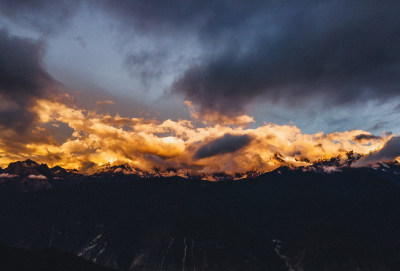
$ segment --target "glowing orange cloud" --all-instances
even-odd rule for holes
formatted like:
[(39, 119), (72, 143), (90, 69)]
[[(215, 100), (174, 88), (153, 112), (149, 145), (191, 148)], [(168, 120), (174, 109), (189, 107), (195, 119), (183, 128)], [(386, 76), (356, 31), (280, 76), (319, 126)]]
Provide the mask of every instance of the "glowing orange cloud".
[[(23, 143), (10, 149), (7, 144), (13, 139), (3, 134), (0, 138), (0, 158), (3, 166), (12, 161), (30, 158), (52, 165), (58, 165), (90, 172), (108, 163), (113, 164), (129, 163), (132, 167), (150, 171), (155, 168), (162, 169), (173, 168), (182, 175), (189, 171), (193, 173), (208, 174), (219, 172), (234, 173), (254, 170), (268, 171), (283, 165), (304, 166), (319, 160), (344, 155), (349, 151), (366, 154), (380, 149), (392, 137), (386, 134), (381, 137), (365, 136), (366, 140), (353, 141), (359, 135), (370, 135), (367, 131), (355, 130), (344, 132), (305, 134), (295, 125), (281, 125), (266, 123), (256, 128), (249, 128), (224, 124), (207, 124), (203, 127), (197, 127), (189, 120), (166, 120), (161, 122), (139, 118), (125, 118), (118, 115), (101, 114), (79, 108), (56, 99), (52, 100), (37, 100), (32, 110), (38, 115), (37, 128), (38, 137), (26, 139)], [(73, 132), (64, 142), (59, 143), (50, 136), (45, 140), (38, 140), (39, 135), (46, 133), (46, 127), (55, 127), (61, 124), (69, 125)], [(206, 149), (217, 148), (209, 151), (207, 155), (197, 155), (201, 148)], [(250, 116), (246, 121), (253, 121)]]
[(246, 126), (251, 123), (255, 121), (253, 117), (246, 115), (242, 115), (234, 116), (230, 117), (225, 115), (219, 114), (220, 113), (214, 111), (204, 112), (199, 113), (199, 111), (194, 104), (190, 101), (185, 101), (185, 105), (189, 108), (191, 115), (192, 118), (199, 120), (206, 124), (212, 123), (216, 123), (228, 125), (233, 125)]

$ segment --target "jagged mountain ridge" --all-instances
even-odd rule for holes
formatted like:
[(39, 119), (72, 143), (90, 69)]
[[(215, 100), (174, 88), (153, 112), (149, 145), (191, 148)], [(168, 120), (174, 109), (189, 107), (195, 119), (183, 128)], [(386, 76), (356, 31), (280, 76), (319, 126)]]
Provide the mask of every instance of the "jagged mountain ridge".
[[(172, 176), (179, 176), (191, 179), (206, 179), (208, 178), (214, 180), (227, 180), (246, 178), (255, 178), (265, 173), (265, 172), (254, 170), (242, 173), (238, 172), (232, 175), (221, 172), (217, 172), (211, 175), (186, 173), (185, 176), (177, 175), (177, 169), (169, 168), (163, 171), (155, 168), (150, 172), (131, 167), (129, 164), (113, 165), (108, 163), (100, 167), (99, 167), (97, 171), (90, 175), (99, 177), (121, 175), (130, 175), (142, 178), (167, 177)], [(79, 173), (76, 169), (71, 170), (67, 170), (58, 165), (50, 168), (45, 164), (40, 164), (30, 159), (23, 161), (18, 161), (10, 163), (5, 169), (0, 168), (0, 178), (14, 178), (18, 177), (22, 178), (43, 179), (62, 179), (71, 178), (85, 175), (86, 177), (88, 174)], [(320, 170), (326, 167), (332, 167), (341, 168), (350, 166), (362, 156), (349, 151), (344, 158), (340, 156), (318, 161), (305, 167), (299, 167), (314, 170)], [(292, 166), (292, 170), (297, 168)]]
[(83, 175), (78, 174), (76, 170), (68, 171), (61, 167), (57, 166), (50, 168), (45, 164), (39, 164), (32, 160), (29, 159), (24, 161), (19, 161), (11, 163), (4, 169), (0, 169), (0, 193), (11, 192), (24, 192), (49, 189), (62, 185), (66, 185), (78, 182), (82, 180)]
[[(92, 178), (120, 177), (124, 176), (133, 179), (142, 179), (157, 178), (177, 176), (193, 180), (208, 180), (221, 181), (247, 179), (256, 178), (267, 173), (255, 170), (243, 173), (227, 174), (223, 172), (217, 172), (209, 175), (203, 174), (194, 174), (188, 173), (183, 176), (177, 174), (177, 170), (170, 168), (164, 171), (155, 169), (151, 172), (145, 171), (132, 167), (128, 164), (116, 165), (105, 164), (92, 174), (79, 173), (76, 169), (71, 170), (67, 170), (58, 165), (50, 168), (45, 164), (41, 164), (29, 159), (24, 161), (11, 162), (5, 169), (0, 168), (0, 184), (4, 184), (2, 186), (19, 183), (24, 186), (26, 191), (31, 190), (51, 189), (52, 187), (66, 184), (75, 183)], [(283, 169), (287, 169), (295, 171), (311, 171), (328, 173), (345, 170), (353, 165), (353, 163), (360, 159), (361, 155), (349, 151), (344, 158), (340, 156), (329, 159), (317, 161), (307, 166), (296, 167), (290, 166), (283, 166), (272, 171), (277, 173)], [(400, 172), (400, 164), (396, 161), (393, 162), (377, 163), (369, 167), (386, 174), (398, 175)]]

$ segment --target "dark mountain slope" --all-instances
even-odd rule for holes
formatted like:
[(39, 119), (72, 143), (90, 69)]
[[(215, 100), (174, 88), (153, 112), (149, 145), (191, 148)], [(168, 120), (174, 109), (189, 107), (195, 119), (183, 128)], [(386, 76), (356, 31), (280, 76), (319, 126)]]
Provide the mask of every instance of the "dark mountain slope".
[(53, 270), (62, 271), (113, 271), (111, 269), (100, 266), (88, 261), (69, 254), (59, 252), (53, 249), (48, 249), (34, 252), (21, 249), (13, 248), (0, 244), (0, 261), (1, 265), (0, 270), (5, 271), (30, 271), (34, 270), (47, 271), (55, 271)]
[(53, 248), (78, 255), (104, 265), (125, 270), (398, 270), (400, 265), (400, 189), (392, 180), (370, 168), (354, 169), (349, 168), (329, 174), (322, 172), (295, 170), (282, 168), (252, 180), (228, 181), (215, 183), (177, 178), (163, 178), (139, 180), (128, 176), (96, 178), (88, 178), (83, 182), (50, 190), (25, 193), (8, 193), (0, 196), (0, 241), (10, 245), (32, 249)]

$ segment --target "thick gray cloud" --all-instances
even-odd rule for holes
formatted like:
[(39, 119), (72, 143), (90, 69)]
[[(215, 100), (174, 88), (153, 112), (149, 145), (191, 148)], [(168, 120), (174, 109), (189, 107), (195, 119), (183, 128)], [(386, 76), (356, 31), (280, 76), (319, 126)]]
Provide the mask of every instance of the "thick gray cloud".
[(357, 164), (364, 165), (378, 162), (387, 161), (393, 161), (396, 157), (400, 156), (400, 136), (397, 136), (390, 139), (381, 150), (369, 154), (369, 155), (362, 159)]
[(233, 135), (228, 133), (223, 136), (212, 141), (206, 144), (199, 148), (195, 154), (195, 159), (200, 159), (209, 157), (221, 154), (234, 152), (248, 145), (253, 139), (248, 135)]
[(353, 138), (355, 142), (356, 141), (365, 141), (377, 139), (381, 139), (381, 136), (372, 135), (368, 134), (360, 134), (358, 135)]
[(319, 1), (315, 0), (301, 1), (203, 1), (199, 2), (154, 0), (145, 2), (131, 1), (104, 1), (107, 10), (122, 22), (125, 29), (134, 29), (141, 32), (162, 35), (196, 36), (204, 51), (202, 57), (181, 75), (171, 87), (174, 92), (183, 95), (200, 106), (200, 111), (204, 113), (215, 111), (227, 115), (236, 115), (244, 113), (247, 105), (259, 99), (272, 103), (281, 102), (291, 106), (303, 105), (312, 100), (316, 100), (325, 106), (349, 105), (374, 99), (382, 100), (399, 95), (400, 79), (400, 2), (394, 1), (355, 0), (351, 1)]
[[(259, 13), (259, 19), (265, 22), (264, 29), (273, 28), (270, 33), (260, 27), (257, 35), (251, 36), (245, 34), (238, 37), (242, 41), (237, 45), (227, 45), (225, 50), (209, 57), (187, 71), (174, 85), (175, 92), (184, 94), (189, 99), (199, 104), (202, 111), (217, 111), (229, 115), (233, 115), (243, 112), (246, 106), (257, 98), (270, 102), (283, 102), (292, 106), (301, 105), (310, 100), (317, 100), (328, 106), (347, 105), (372, 99), (385, 99), (389, 97), (397, 97), (400, 93), (400, 15), (400, 3), (395, 3), (368, 1), (319, 1), (301, 8), (294, 5), (283, 5), (273, 12), (267, 12), (263, 18)], [(270, 18), (270, 24), (264, 18)]]
[(25, 131), (35, 118), (35, 113), (30, 109), (35, 99), (48, 96), (49, 92), (48, 87), (56, 83), (42, 67), (42, 58), (43, 44), (32, 40), (10, 36), (5, 29), (0, 30), (0, 96), (1, 100), (0, 115), (0, 125), (4, 128), (11, 128), (17, 131)]
[[(329, 0), (283, 1), (274, 0), (264, 1), (215, 0), (211, 1), (158, 0), (138, 1), (109, 0), (97, 1), (85, 0), (91, 12), (99, 11), (109, 15), (122, 30), (133, 35), (146, 35), (156, 43), (164, 36), (183, 44), (186, 39), (196, 39), (202, 51), (199, 58), (188, 64), (188, 68), (182, 71), (170, 89), (198, 105), (201, 113), (217, 112), (231, 116), (245, 113), (248, 105), (256, 101), (264, 101), (270, 103), (283, 103), (292, 107), (305, 105), (310, 101), (317, 101), (325, 108), (398, 97), (400, 90), (400, 1), (355, 0), (347, 1), (343, 0), (333, 1)], [(61, 27), (78, 7), (82, 5), (80, 1), (52, 1), (34, 0), (25, 2), (6, 0), (0, 0), (0, 8), (3, 15), (23, 21), (32, 20), (43, 29)], [(134, 75), (149, 80), (160, 77), (158, 57), (144, 54), (127, 57), (126, 66), (137, 71)], [(136, 68), (143, 61), (145, 68)], [(178, 43), (170, 46), (179, 48)]]

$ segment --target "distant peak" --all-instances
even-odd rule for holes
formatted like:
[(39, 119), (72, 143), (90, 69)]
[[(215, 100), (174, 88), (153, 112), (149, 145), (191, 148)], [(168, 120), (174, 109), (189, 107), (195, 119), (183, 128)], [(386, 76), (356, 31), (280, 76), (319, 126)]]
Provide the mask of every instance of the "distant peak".
[(28, 159), (24, 161), (21, 163), (27, 164), (25, 165), (29, 166), (36, 165), (34, 166), (39, 165), (38, 163), (30, 159)]

